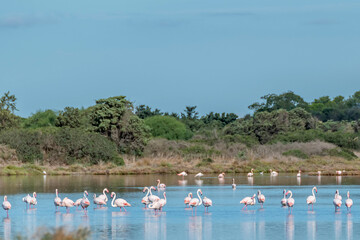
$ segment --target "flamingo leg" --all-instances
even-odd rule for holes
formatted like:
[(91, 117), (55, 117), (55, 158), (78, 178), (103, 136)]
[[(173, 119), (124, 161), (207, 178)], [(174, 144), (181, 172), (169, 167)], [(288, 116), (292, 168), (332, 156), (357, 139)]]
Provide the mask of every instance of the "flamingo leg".
[(8, 209), (7, 212), (7, 219), (9, 217), (8, 213)]

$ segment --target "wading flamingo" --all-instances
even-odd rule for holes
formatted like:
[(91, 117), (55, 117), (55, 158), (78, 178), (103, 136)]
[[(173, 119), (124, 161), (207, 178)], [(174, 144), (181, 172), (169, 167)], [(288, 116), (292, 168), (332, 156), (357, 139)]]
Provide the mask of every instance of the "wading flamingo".
[(225, 173), (224, 172), (218, 175), (219, 180), (220, 179), (223, 179), (225, 177)]
[(183, 179), (185, 177), (183, 176), (187, 176), (187, 174), (184, 170), (183, 172), (177, 174), (178, 176), (182, 176)]
[(254, 169), (252, 167), (251, 171), (247, 174), (247, 177), (253, 177), (254, 174), (253, 173)]
[(336, 190), (335, 197), (341, 200), (342, 200), (342, 196), (340, 194), (339, 190)]
[(150, 196), (148, 197), (149, 201), (153, 203), (154, 202), (158, 201), (161, 199), (157, 196), (152, 194), (151, 190), (157, 191), (155, 190), (157, 189), (153, 186), (151, 186), (149, 190), (150, 192)]
[(208, 212), (208, 207), (212, 206), (212, 200), (208, 198), (205, 196), (203, 199), (203, 204), (205, 208), (205, 212)]
[(99, 206), (102, 207), (104, 205), (106, 205), (106, 203), (102, 198), (98, 197), (97, 198), (95, 193), (93, 196), (93, 201), (95, 205), (96, 203), (97, 207), (95, 208), (99, 208)]
[(117, 208), (115, 207), (119, 207), (120, 209), (121, 212), (123, 207), (124, 211), (126, 211), (125, 206), (131, 206), (131, 204), (130, 204), (125, 200), (120, 198), (116, 199), (116, 194), (117, 193), (113, 192), (112, 191), (111, 196), (113, 199), (111, 203), (111, 206)]
[(192, 200), (193, 194), (190, 192), (187, 197), (185, 197), (184, 201), (185, 207), (191, 207), (189, 205), (191, 198)]
[(232, 179), (233, 183), (232, 184), (232, 189), (236, 190), (234, 189), (236, 189), (235, 179), (233, 177), (233, 181)]
[(164, 199), (160, 199), (159, 202), (161, 206), (160, 209), (161, 212), (162, 210), (162, 208), (166, 205), (167, 201), (166, 196), (166, 192), (163, 193)]
[(320, 175), (321, 177), (321, 171), (317, 171), (319, 177)]
[(265, 203), (265, 197), (262, 193), (261, 195), (261, 191), (259, 189), (257, 193), (257, 197), (258, 203), (262, 204), (261, 205), (261, 208), (263, 208), (263, 204)]
[(31, 199), (31, 197), (29, 194), (23, 198), (22, 201), (26, 203), (26, 208), (27, 208), (29, 203)]
[(55, 190), (56, 196), (54, 199), (54, 204), (56, 208), (56, 212), (57, 211), (59, 206), (61, 206), (62, 202), (61, 204), (61, 199), (58, 195), (58, 189)]
[(341, 198), (340, 200), (339, 196), (342, 197), (339, 195), (339, 191), (337, 189), (334, 197), (333, 203), (335, 207), (335, 212), (341, 207), (342, 203)]
[(84, 193), (83, 198), (78, 199), (75, 201), (74, 206), (76, 206), (77, 208), (82, 205), (81, 204), (81, 203), (84, 197), (86, 198), (87, 195), (88, 197), (88, 193), (85, 189)]
[(148, 204), (149, 205), (151, 202), (150, 202), (148, 197), (149, 193), (150, 192), (148, 187), (144, 187), (143, 192), (144, 193), (147, 189), (147, 193), (145, 197), (143, 197), (141, 203), (143, 203), (145, 206), (146, 209)]
[(270, 171), (270, 176), (278, 176), (278, 172), (274, 171), (273, 172), (271, 168), (269, 171)]
[(84, 194), (84, 196), (81, 201), (80, 205), (84, 211), (85, 214), (87, 214), (87, 207), (91, 206), (90, 205), (90, 202), (86, 196), (85, 195), (85, 192), (87, 193), (86, 194), (87, 195), (88, 195), (87, 191), (86, 191), (85, 191)]
[(156, 201), (156, 202), (149, 204), (149, 208), (152, 209), (154, 209), (155, 213), (156, 216), (157, 210), (158, 212), (161, 208), (161, 205), (159, 201)]
[(195, 177), (199, 177), (199, 178), (203, 176), (204, 176), (204, 174), (200, 172), (201, 173), (197, 173), (195, 176)]
[(341, 171), (342, 170), (338, 170), (337, 172), (336, 170), (336, 175), (343, 175), (341, 174), (345, 172), (345, 170)]
[(35, 205), (37, 205), (37, 198), (36, 200), (37, 195), (36, 192), (33, 192), (33, 196), (31, 198), (30, 196), (29, 207), (30, 209), (32, 205), (34, 209)]
[(196, 213), (198, 205), (199, 207), (202, 203), (202, 199), (199, 194), (203, 195), (202, 194), (202, 192), (200, 188), (199, 190), (198, 188), (197, 193), (198, 198), (192, 198), (190, 201), (189, 206), (192, 207), (192, 213), (195, 206), (195, 215)]
[(286, 191), (284, 188), (283, 193), (283, 198), (281, 200), (281, 204), (283, 207), (287, 206), (287, 201), (286, 197), (285, 193), (286, 195)]
[(301, 170), (299, 170), (297, 174), (298, 179), (300, 176), (301, 178)]
[(345, 202), (345, 204), (347, 208), (348, 212), (350, 208), (350, 212), (351, 212), (351, 208), (353, 204), (353, 200), (351, 199), (350, 198), (350, 194), (348, 190), (347, 194), (347, 198)]
[(290, 195), (287, 199), (287, 205), (289, 208), (290, 213), (292, 213), (292, 211), (295, 201), (292, 197), (292, 191), (288, 190), (286, 194), (285, 193), (286, 197), (289, 193)]
[(106, 194), (106, 192), (109, 193), (109, 191), (106, 187), (103, 191), (103, 194), (102, 194), (97, 197), (105, 201), (106, 204), (108, 202), (108, 198)]
[(157, 191), (163, 190), (167, 187), (166, 186), (164, 183), (160, 183), (160, 179), (158, 179), (157, 182)]
[(242, 211), (245, 207), (247, 211), (247, 206), (250, 205), (255, 205), (256, 202), (255, 201), (256, 194), (255, 194), (251, 197), (246, 197), (239, 202), (242, 204), (244, 204), (244, 208), (243, 206)]
[(62, 205), (60, 206), (66, 207), (66, 211), (69, 212), (70, 209), (69, 208), (74, 206), (74, 201), (73, 201), (70, 199), (66, 197), (62, 200)]
[(9, 201), (7, 201), (7, 196), (4, 196), (4, 200), (2, 204), (3, 209), (6, 210), (7, 214), (7, 217), (9, 217), (8, 213), (9, 212), (7, 211), (11, 209), (11, 205)]
[(312, 206), (312, 210), (313, 210), (313, 206), (316, 201), (316, 199), (314, 191), (316, 191), (317, 194), (317, 188), (314, 186), (312, 189), (312, 195), (308, 196), (306, 200), (306, 201), (308, 205), (308, 209), (311, 203)]

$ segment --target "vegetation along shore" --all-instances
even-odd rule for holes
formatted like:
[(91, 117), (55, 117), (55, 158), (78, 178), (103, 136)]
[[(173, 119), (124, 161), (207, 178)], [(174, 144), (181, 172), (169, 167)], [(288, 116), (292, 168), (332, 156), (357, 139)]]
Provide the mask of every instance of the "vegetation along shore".
[(205, 173), (232, 172), (240, 173), (249, 172), (252, 167), (258, 172), (268, 172), (270, 168), (280, 172), (296, 172), (300, 169), (306, 173), (312, 174), (320, 170), (325, 174), (334, 175), (336, 170), (346, 170), (345, 174), (353, 175), (360, 174), (360, 90), (347, 98), (340, 96), (333, 98), (326, 96), (307, 102), (300, 96), (290, 91), (280, 94), (271, 94), (261, 97), (261, 101), (248, 106), (252, 113), (240, 117), (234, 113), (217, 113), (211, 112), (200, 117), (195, 106), (186, 106), (183, 113), (169, 113), (143, 105), (136, 106), (124, 96), (120, 96), (97, 100), (93, 106), (82, 108), (67, 107), (61, 111), (45, 110), (39, 111), (26, 118), (16, 115), (16, 96), (7, 91), (0, 97), (0, 175), (39, 174), (45, 172), (50, 175), (63, 174), (128, 174), (173, 173), (184, 171), (195, 173), (201, 171)]

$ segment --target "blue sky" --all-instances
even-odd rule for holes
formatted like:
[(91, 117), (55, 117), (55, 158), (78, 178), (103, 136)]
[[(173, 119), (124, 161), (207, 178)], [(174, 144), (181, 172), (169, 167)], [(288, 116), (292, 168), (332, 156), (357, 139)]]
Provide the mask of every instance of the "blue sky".
[(250, 111), (246, 107), (267, 93), (279, 93), (292, 90), (309, 101), (317, 97), (327, 95), (333, 97), (340, 95), (347, 97), (359, 89), (360, 71), (360, 1), (307, 0), (297, 1), (263, 0), (259, 1), (239, 0), (193, 0), (171, 1), (167, 0), (147, 1), (138, 0), (76, 1), (37, 0), (27, 1), (12, 0), (2, 2), (0, 10), (0, 94), (8, 90), (17, 95), (19, 115), (28, 116), (40, 109), (60, 110), (67, 106), (86, 107), (94, 104), (96, 99), (119, 95), (124, 95), (136, 105), (145, 104), (170, 112), (181, 112), (186, 105), (197, 105), (200, 113), (217, 112), (234, 112), (242, 116)]

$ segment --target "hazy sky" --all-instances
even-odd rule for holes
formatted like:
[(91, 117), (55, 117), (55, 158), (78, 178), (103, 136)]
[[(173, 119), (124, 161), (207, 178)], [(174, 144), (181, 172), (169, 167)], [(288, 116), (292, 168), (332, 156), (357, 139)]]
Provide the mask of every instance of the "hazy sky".
[(250, 112), (246, 107), (266, 94), (292, 90), (309, 101), (316, 97), (327, 95), (331, 96), (342, 95), (347, 97), (360, 89), (360, 4), (359, 0), (347, 1), (319, 0), (284, 1), (272, 0), (180, 0), (176, 1), (168, 0), (112, 0), (101, 1), (69, 0), (28, 0), (2, 1), (0, 11), (0, 94), (8, 90), (17, 95), (19, 115), (28, 116), (40, 109), (60, 110), (67, 106), (86, 107), (94, 104), (96, 99), (119, 95), (125, 95), (137, 105), (144, 104), (171, 112), (181, 112), (186, 105), (197, 105), (201, 114), (211, 112), (234, 112), (241, 115)]

